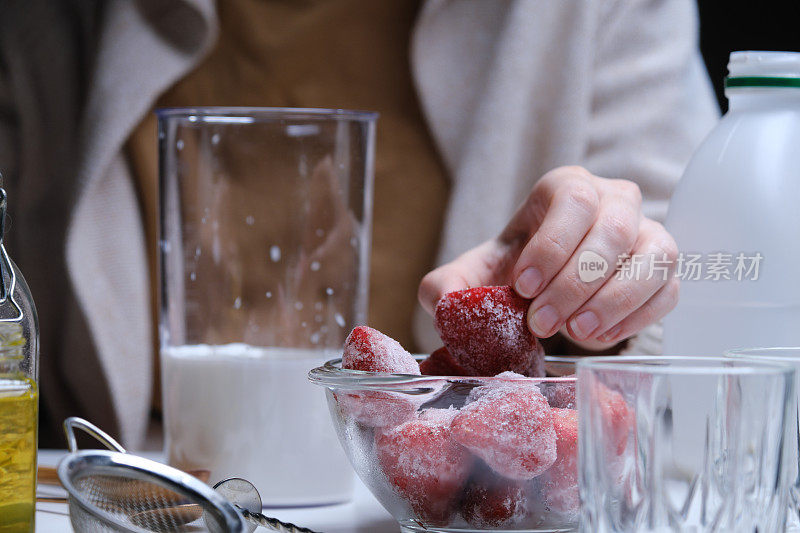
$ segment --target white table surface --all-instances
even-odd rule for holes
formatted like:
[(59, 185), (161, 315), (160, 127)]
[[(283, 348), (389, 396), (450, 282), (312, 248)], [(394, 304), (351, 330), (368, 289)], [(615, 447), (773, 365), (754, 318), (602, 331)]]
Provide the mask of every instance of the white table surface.
[[(399, 527), (389, 514), (377, 501), (363, 484), (357, 478), (354, 498), (350, 503), (326, 506), (283, 508), (266, 508), (263, 514), (325, 533), (399, 533)], [(72, 531), (68, 515), (67, 505), (59, 503), (37, 503), (36, 533), (56, 533)], [(39, 450), (39, 464), (55, 466), (59, 460), (66, 452), (62, 450)], [(144, 453), (142, 455), (152, 459), (159, 459), (158, 454)], [(56, 494), (49, 486), (46, 490), (47, 495)], [(264, 528), (259, 527), (257, 532), (268, 531)]]

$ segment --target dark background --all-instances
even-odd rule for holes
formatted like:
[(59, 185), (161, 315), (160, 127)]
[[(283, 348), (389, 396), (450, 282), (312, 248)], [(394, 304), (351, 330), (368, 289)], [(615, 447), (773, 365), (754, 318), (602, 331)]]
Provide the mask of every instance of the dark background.
[(723, 92), (723, 82), (727, 72), (728, 55), (731, 51), (746, 50), (763, 50), (800, 51), (800, 0), (787, 0), (781, 1), (771, 0), (755, 3), (733, 0), (697, 0), (700, 17), (700, 46), (722, 110), (727, 111), (727, 104)]

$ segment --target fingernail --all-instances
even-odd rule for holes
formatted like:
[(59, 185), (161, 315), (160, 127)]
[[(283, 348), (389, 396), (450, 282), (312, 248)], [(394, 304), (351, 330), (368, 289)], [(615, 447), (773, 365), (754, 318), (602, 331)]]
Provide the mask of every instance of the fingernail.
[(536, 335), (543, 337), (548, 335), (554, 328), (559, 319), (559, 317), (554, 307), (550, 305), (545, 305), (534, 312), (531, 321), (531, 328)]
[(609, 342), (615, 339), (619, 334), (621, 330), (621, 325), (616, 325), (609, 330), (598, 338), (603, 342)]
[(599, 327), (600, 323), (598, 318), (594, 312), (590, 311), (584, 311), (570, 321), (570, 330), (577, 336), (578, 340), (584, 340), (587, 338)]
[(525, 298), (532, 298), (542, 282), (542, 276), (538, 269), (531, 267), (526, 267), (516, 280), (515, 287), (516, 292), (521, 296)]

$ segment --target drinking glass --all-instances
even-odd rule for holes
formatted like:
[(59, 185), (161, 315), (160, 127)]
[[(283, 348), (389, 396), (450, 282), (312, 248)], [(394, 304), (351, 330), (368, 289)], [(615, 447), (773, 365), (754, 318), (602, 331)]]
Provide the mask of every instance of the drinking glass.
[(352, 495), (353, 473), (337, 442), (321, 390), (306, 381), (308, 371), (338, 354), (352, 326), (366, 322), (375, 125), (376, 113), (338, 110), (250, 108), (186, 108), (158, 110), (160, 162), (160, 337), (166, 450), (169, 463), (182, 469), (210, 469), (212, 482), (229, 476), (245, 477), (257, 486), (266, 505), (309, 505), (345, 501)]
[[(796, 371), (795, 393), (800, 396), (800, 347), (766, 347), (762, 348), (732, 349), (725, 352), (725, 357), (752, 359), (763, 361), (770, 361), (788, 364), (794, 367)], [(789, 514), (787, 520), (787, 531), (800, 532), (800, 465), (798, 465), (798, 448), (800, 448), (800, 427), (798, 427), (798, 413), (794, 412), (795, 418), (786, 425), (795, 428), (795, 433), (789, 438), (792, 452), (792, 460), (788, 461), (787, 466), (792, 472), (791, 477), (793, 481), (790, 491), (790, 497)]]
[[(591, 357), (578, 362), (579, 456), (579, 483), (582, 506), (581, 531), (597, 533), (658, 531), (703, 533), (721, 531), (747, 533), (784, 532), (792, 473), (786, 466), (791, 450), (788, 422), (796, 411), (793, 367), (774, 363), (716, 357), (627, 357)], [(687, 391), (692, 391), (690, 402), (680, 401)]]

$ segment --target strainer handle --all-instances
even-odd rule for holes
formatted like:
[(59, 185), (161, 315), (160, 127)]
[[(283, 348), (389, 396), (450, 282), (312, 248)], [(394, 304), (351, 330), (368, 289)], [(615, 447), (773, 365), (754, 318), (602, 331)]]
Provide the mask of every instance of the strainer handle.
[(63, 424), (69, 450), (74, 453), (78, 450), (77, 441), (75, 436), (74, 429), (80, 429), (97, 440), (110, 450), (122, 453), (127, 453), (125, 449), (114, 439), (109, 435), (96, 426), (84, 419), (77, 417), (68, 417)]

